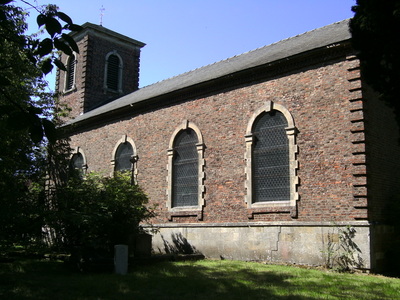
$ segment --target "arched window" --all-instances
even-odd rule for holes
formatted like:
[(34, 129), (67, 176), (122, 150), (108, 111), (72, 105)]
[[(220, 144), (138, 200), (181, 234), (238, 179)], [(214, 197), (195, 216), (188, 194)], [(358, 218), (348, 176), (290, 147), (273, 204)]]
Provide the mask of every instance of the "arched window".
[(286, 134), (287, 120), (281, 112), (273, 110), (268, 112), (265, 112), (258, 117), (253, 127), (252, 176), (253, 174), (253, 202), (276, 201), (285, 201), (290, 199), (290, 177), (289, 154), (289, 146), (288, 139)]
[(128, 142), (124, 142), (119, 145), (116, 152), (115, 159), (115, 166), (114, 170), (117, 171), (123, 172), (124, 171), (128, 171), (132, 170), (133, 149), (132, 145)]
[(202, 217), (202, 208), (204, 205), (204, 200), (203, 196), (204, 192), (204, 147), (202, 135), (198, 127), (189, 121), (185, 120), (175, 131), (170, 140), (170, 147), (168, 151), (168, 191), (167, 189), (168, 199), (167, 206), (173, 216), (175, 212), (179, 215), (196, 215), (200, 220)]
[(115, 50), (112, 52), (108, 53), (106, 57), (105, 78), (105, 88), (106, 90), (120, 93), (122, 92), (122, 59)]
[(72, 174), (78, 174), (78, 176), (82, 177), (85, 175), (87, 168), (86, 159), (84, 154), (82, 150), (78, 147), (73, 151), (73, 152), (71, 156), (69, 166), (71, 175)]
[(80, 153), (76, 153), (74, 154), (73, 154), (71, 159), (70, 162), (70, 166), (74, 169), (82, 169), (84, 164), (84, 162), (83, 155)]
[(266, 105), (254, 113), (247, 127), (246, 140), (246, 187), (247, 191), (246, 200), (248, 208), (255, 208), (264, 206), (285, 207), (295, 207), (298, 199), (297, 186), (298, 182), (297, 171), (298, 165), (296, 157), (297, 152), (297, 147), (295, 143), (295, 136), (296, 130), (292, 116), (286, 108), (279, 104), (268, 101)]
[(182, 131), (176, 137), (173, 149), (174, 149), (172, 172), (173, 181), (172, 188), (172, 207), (191, 206), (198, 206), (198, 155), (196, 147), (198, 140), (196, 133), (191, 129), (189, 128)]
[(75, 86), (75, 82), (76, 64), (76, 60), (74, 55), (70, 56), (69, 56), (67, 60), (66, 67), (67, 71), (65, 77), (65, 91), (67, 91), (72, 90)]
[(137, 183), (137, 175), (138, 171), (137, 168), (137, 164), (138, 158), (135, 144), (133, 140), (126, 135), (123, 135), (120, 140), (116, 144), (112, 154), (111, 163), (113, 167), (113, 172), (130, 172), (132, 177), (132, 183)]

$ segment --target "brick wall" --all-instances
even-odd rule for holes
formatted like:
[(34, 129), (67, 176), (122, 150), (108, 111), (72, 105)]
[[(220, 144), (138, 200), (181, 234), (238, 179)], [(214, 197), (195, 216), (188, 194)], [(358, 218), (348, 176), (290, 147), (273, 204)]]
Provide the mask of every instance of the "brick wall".
[[(121, 96), (132, 92), (138, 89), (139, 75), (139, 56), (140, 50), (122, 45), (116, 44), (112, 41), (95, 37), (89, 36), (88, 42), (85, 51), (87, 54), (87, 63), (86, 72), (81, 75), (85, 77), (85, 112), (90, 110), (94, 107), (103, 102), (111, 101)], [(105, 71), (106, 55), (115, 50), (116, 50), (123, 62), (122, 87), (123, 94), (105, 92), (103, 88)]]
[[(60, 101), (68, 106), (71, 110), (69, 117), (73, 118), (100, 105), (109, 102), (138, 89), (139, 81), (140, 47), (136, 45), (133, 45), (93, 33), (93, 31), (90, 31), (76, 42), (80, 51), (76, 56), (77, 63), (76, 68), (75, 84), (76, 88), (66, 93), (63, 93), (65, 85), (65, 71), (58, 71), (57, 75), (56, 90), (60, 92)], [(123, 63), (122, 84), (122, 94), (115, 93), (104, 90), (104, 79), (105, 73), (106, 55), (115, 50), (122, 59)], [(67, 60), (67, 55), (61, 54), (61, 61), (65, 64)]]
[[(118, 140), (125, 134), (135, 142), (139, 159), (137, 180), (148, 195), (152, 204), (158, 204), (158, 215), (154, 222), (158, 223), (167, 222), (166, 196), (167, 184), (167, 154), (168, 144), (175, 129), (186, 119), (196, 124), (202, 132), (205, 144), (205, 205), (203, 209), (203, 219), (199, 221), (194, 217), (173, 217), (172, 222), (249, 222), (245, 201), (245, 163), (244, 159), (246, 127), (253, 113), (268, 101), (276, 102), (286, 107), (292, 114), (299, 132), (296, 138), (299, 149), (298, 158), (299, 164), (298, 175), (300, 179), (298, 190), (300, 196), (297, 221), (342, 221), (360, 219), (360, 209), (355, 208), (354, 201), (355, 177), (354, 154), (355, 140), (359, 138), (354, 135), (354, 112), (352, 108), (354, 104), (353, 83), (349, 81), (350, 71), (358, 62), (343, 57), (334, 61), (322, 63), (293, 72), (288, 72), (264, 81), (218, 91), (203, 97), (191, 98), (178, 104), (161, 106), (159, 109), (137, 114), (132, 110), (132, 116), (116, 121), (111, 121), (103, 126), (81, 131), (72, 136), (72, 147), (79, 146), (85, 151), (89, 171), (103, 172), (108, 174), (113, 170), (110, 164), (112, 152)], [(289, 213), (265, 213), (254, 215), (254, 221), (288, 221), (292, 219)], [(362, 207), (361, 219), (366, 217), (366, 207)]]
[[(77, 42), (79, 50), (75, 57), (77, 62), (75, 66), (75, 88), (68, 92), (64, 93), (65, 87), (66, 82), (65, 81), (66, 72), (59, 70), (57, 71), (56, 82), (56, 89), (59, 93), (60, 102), (68, 106), (69, 110), (70, 108), (69, 118), (74, 118), (82, 113), (84, 109), (84, 96), (85, 98), (84, 89), (85, 79), (83, 75), (85, 72), (86, 66), (85, 64), (87, 55), (86, 51), (88, 40), (87, 35), (86, 37)], [(66, 65), (67, 60), (69, 56), (62, 54), (60, 58), (62, 62)]]

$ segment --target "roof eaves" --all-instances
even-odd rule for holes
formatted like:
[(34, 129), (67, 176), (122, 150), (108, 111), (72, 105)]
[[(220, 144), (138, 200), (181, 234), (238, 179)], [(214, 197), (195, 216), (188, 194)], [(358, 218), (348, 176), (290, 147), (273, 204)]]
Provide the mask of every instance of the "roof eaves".
[(145, 101), (149, 100), (206, 82), (248, 69), (254, 68), (280, 60), (289, 58), (299, 54), (345, 41), (350, 39), (351, 35), (348, 26), (349, 19), (339, 22), (298, 35), (245, 53), (184, 73), (142, 88), (105, 105), (81, 115), (67, 123), (67, 125), (78, 123), (91, 118), (108, 113)]

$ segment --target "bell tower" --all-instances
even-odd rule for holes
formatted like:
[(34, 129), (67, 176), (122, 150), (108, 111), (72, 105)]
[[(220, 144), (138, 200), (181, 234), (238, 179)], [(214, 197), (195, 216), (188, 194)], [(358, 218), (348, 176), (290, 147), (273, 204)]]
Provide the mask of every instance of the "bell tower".
[(71, 110), (68, 118), (74, 118), (79, 115), (87, 112), (132, 92), (138, 89), (139, 83), (140, 53), (141, 49), (145, 44), (113, 31), (101, 26), (90, 23), (85, 23), (82, 30), (71, 35), (77, 44), (79, 49), (79, 53), (74, 53), (73, 57), (62, 53), (60, 58), (66, 67), (68, 71), (58, 70), (56, 77), (56, 90), (59, 94), (59, 98), (60, 102), (67, 105)]

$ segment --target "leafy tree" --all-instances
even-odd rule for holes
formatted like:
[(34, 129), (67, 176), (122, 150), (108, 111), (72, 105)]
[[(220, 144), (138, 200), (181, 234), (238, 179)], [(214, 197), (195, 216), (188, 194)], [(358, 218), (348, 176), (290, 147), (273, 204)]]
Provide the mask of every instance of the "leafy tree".
[(56, 125), (58, 121), (54, 95), (45, 91), (47, 84), (43, 77), (55, 66), (65, 70), (64, 66), (58, 59), (58, 50), (72, 56), (72, 51), (79, 52), (76, 43), (64, 31), (75, 31), (80, 29), (67, 15), (61, 12), (53, 4), (43, 8), (38, 8), (22, 0), (22, 2), (35, 8), (38, 13), (37, 22), (39, 27), (47, 32), (48, 37), (41, 39), (36, 36), (24, 35), (27, 27), (22, 9), (8, 3), (13, 2), (0, 0), (0, 186), (0, 248), (19, 244), (31, 246), (43, 242), (43, 229), (47, 229), (52, 243), (64, 251), (73, 252), (74, 248), (85, 249), (101, 249), (108, 251), (115, 243), (128, 243), (131, 235), (139, 232), (141, 222), (153, 216), (153, 211), (145, 206), (148, 199), (138, 186), (132, 185), (127, 175), (119, 174), (112, 178), (89, 175), (85, 180), (68, 174), (68, 160), (70, 152), (68, 140), (59, 137)]
[[(67, 53), (77, 49), (76, 45), (64, 35), (64, 30), (78, 30), (79, 26), (74, 25), (68, 16), (60, 12), (53, 6), (42, 8), (36, 8), (38, 12), (38, 25), (49, 34), (49, 38), (41, 39), (37, 36), (29, 36), (25, 34), (27, 27), (25, 20), (26, 13), (22, 9), (2, 0), (0, 4), (0, 154), (0, 232), (0, 246), (11, 245), (16, 242), (30, 244), (40, 234), (43, 223), (43, 204), (45, 200), (43, 189), (44, 169), (46, 158), (43, 144), (45, 135), (50, 142), (56, 141), (56, 128), (54, 123), (51, 119), (54, 112), (54, 95), (46, 92), (47, 83), (44, 79), (44, 75), (49, 72), (54, 64), (62, 68), (61, 64), (57, 59), (57, 51), (61, 50)], [(64, 22), (64, 27), (59, 23)]]
[[(53, 103), (49, 102), (50, 97), (45, 97), (44, 91), (47, 84), (44, 80), (43, 76), (51, 71), (54, 63), (57, 67), (65, 70), (65, 66), (59, 61), (57, 51), (61, 51), (72, 56), (72, 51), (80, 52), (74, 40), (64, 31), (76, 31), (82, 28), (74, 23), (66, 14), (59, 12), (57, 6), (49, 5), (44, 8), (38, 8), (33, 6), (38, 12), (37, 22), (40, 28), (44, 28), (50, 36), (41, 40), (36, 36), (28, 36), (24, 34), (27, 28), (24, 18), (25, 14), (21, 8), (5, 4), (13, 1), (0, 1), (0, 35), (2, 39), (0, 52), (2, 59), (0, 65), (0, 82), (1, 86), (0, 95), (0, 117), (9, 130), (20, 131), (27, 130), (33, 143), (41, 142), (44, 135), (51, 140), (55, 139), (55, 127), (46, 114), (47, 105), (54, 107)], [(59, 21), (66, 22), (63, 27)], [(27, 1), (21, 1), (29, 5)]]
[(350, 23), (350, 28), (352, 35), (352, 39), (354, 48), (359, 51), (358, 55), (360, 59), (362, 72), (365, 80), (379, 94), (381, 98), (394, 109), (399, 125), (400, 123), (400, 18), (400, 0), (388, 0), (384, 1), (374, 0), (357, 0), (356, 5), (351, 8), (355, 14)]

